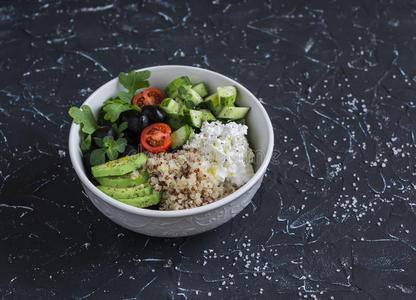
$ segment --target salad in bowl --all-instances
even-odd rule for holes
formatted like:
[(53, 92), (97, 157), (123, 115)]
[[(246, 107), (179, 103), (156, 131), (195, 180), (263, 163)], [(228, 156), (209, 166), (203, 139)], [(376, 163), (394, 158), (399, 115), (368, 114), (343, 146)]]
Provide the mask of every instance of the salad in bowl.
[(151, 86), (149, 80), (152, 75), (150, 70), (134, 71), (127, 73), (119, 73), (118, 82), (122, 87), (115, 96), (105, 100), (95, 116), (89, 105), (70, 108), (69, 113), (75, 124), (79, 124), (80, 146), (85, 171), (89, 179), (103, 193), (119, 202), (136, 207), (157, 210), (180, 210), (196, 208), (213, 203), (233, 193), (249, 181), (255, 173), (254, 168), (255, 155), (247, 139), (248, 129), (246, 119), (250, 112), (250, 107), (238, 105), (239, 90), (236, 86), (227, 84), (215, 86), (210, 86), (203, 81), (196, 81), (190, 76), (183, 74), (172, 80), (164, 87)]

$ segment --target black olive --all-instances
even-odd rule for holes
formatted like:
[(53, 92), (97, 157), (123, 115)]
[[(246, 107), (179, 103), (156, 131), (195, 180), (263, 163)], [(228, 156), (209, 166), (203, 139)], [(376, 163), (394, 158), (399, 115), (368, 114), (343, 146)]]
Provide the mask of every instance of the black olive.
[(164, 122), (166, 119), (166, 114), (157, 106), (144, 106), (141, 113), (147, 115), (152, 122)]
[[(112, 136), (115, 140), (117, 136), (116, 132), (113, 127), (109, 126), (101, 126), (93, 133), (92, 137), (94, 141), (95, 145), (96, 144), (94, 138), (99, 138), (101, 139), (107, 136)], [(97, 146), (99, 146), (98, 144)]]
[(140, 134), (142, 130), (151, 124), (150, 120), (147, 114), (141, 113), (139, 119), (139, 132)]
[(138, 153), (137, 146), (136, 147), (132, 145), (128, 144), (125, 149), (125, 150), (121, 155), (120, 153), (120, 157), (128, 156), (130, 155), (134, 155)]
[(124, 132), (124, 138), (126, 138), (128, 144), (134, 146), (136, 148), (139, 142), (139, 138), (141, 138), (136, 133), (129, 131), (131, 130), (127, 130), (125, 131)]
[(127, 122), (128, 124), (128, 129), (133, 132), (136, 133), (138, 133), (140, 128), (139, 127), (140, 123), (139, 122), (139, 118), (140, 114), (138, 111), (132, 110), (128, 110), (130, 111), (126, 111), (121, 114), (119, 120), (122, 122)]

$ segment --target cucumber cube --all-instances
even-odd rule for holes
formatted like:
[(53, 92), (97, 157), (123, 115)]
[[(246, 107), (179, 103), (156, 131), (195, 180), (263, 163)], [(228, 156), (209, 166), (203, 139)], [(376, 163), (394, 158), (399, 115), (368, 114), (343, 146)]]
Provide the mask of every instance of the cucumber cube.
[(160, 105), (160, 107), (165, 113), (170, 114), (179, 114), (180, 104), (171, 98), (165, 98)]
[(176, 149), (184, 145), (189, 138), (191, 134), (191, 127), (188, 125), (184, 125), (177, 130), (172, 133), (171, 136), (172, 141), (171, 143), (171, 147), (172, 149)]
[(216, 120), (215, 116), (212, 114), (210, 110), (206, 109), (201, 109), (199, 110), (203, 113), (202, 118), (202, 122), (207, 121), (209, 121)]
[(179, 87), (183, 86), (188, 88), (192, 87), (192, 84), (188, 76), (182, 76), (178, 78), (177, 78), (168, 84), (168, 85), (165, 90), (165, 93), (167, 97), (174, 98), (177, 96)]
[(234, 104), (237, 95), (237, 91), (236, 87), (232, 86), (219, 86), (221, 87), (217, 87), (217, 93), (220, 100), (221, 105), (224, 107), (230, 106), (230, 105)]
[(199, 128), (201, 127), (202, 123), (202, 117), (203, 113), (201, 111), (189, 109), (184, 111), (185, 118), (188, 123), (189, 124), (194, 127)]
[(186, 123), (183, 115), (181, 115), (175, 114), (177, 115), (172, 115), (168, 114), (168, 122), (167, 122), (169, 126), (170, 126), (172, 130), (175, 130), (179, 128), (185, 124)]
[(200, 82), (202, 83), (199, 83), (193, 86), (192, 89), (198, 93), (201, 97), (204, 97), (208, 95), (208, 91), (206, 86), (204, 82)]
[(204, 102), (211, 111), (216, 115), (221, 111), (223, 107), (220, 102), (220, 100), (217, 93), (215, 93), (206, 98)]
[(217, 117), (221, 119), (234, 120), (236, 120), (244, 118), (250, 109), (249, 107), (225, 107), (218, 115)]
[(190, 105), (194, 104), (193, 105), (194, 108), (196, 106), (203, 102), (203, 100), (201, 96), (194, 90), (193, 89), (182, 86), (178, 88), (178, 97), (184, 100), (185, 104)]

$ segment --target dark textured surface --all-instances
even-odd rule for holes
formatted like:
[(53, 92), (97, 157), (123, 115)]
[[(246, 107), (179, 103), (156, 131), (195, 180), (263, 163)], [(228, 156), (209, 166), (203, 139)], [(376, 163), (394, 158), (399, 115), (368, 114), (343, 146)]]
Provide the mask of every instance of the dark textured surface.
[[(52, 1), (0, 1), (0, 297), (7, 299), (87, 298), (162, 299), (224, 298), (233, 299), (271, 298), (276, 299), (414, 299), (416, 295), (416, 141), (416, 4), (411, 2), (361, 1), (332, 1), (230, 2), (170, 2), (152, 1)], [(128, 231), (112, 223), (97, 211), (82, 192), (68, 157), (67, 140), (70, 122), (67, 111), (71, 105), (79, 106), (93, 90), (122, 71), (158, 64), (187, 64), (215, 70), (238, 80), (258, 96), (271, 116), (275, 132), (276, 153), (262, 187), (249, 207), (235, 219), (214, 231), (198, 236), (172, 240), (145, 237)]]

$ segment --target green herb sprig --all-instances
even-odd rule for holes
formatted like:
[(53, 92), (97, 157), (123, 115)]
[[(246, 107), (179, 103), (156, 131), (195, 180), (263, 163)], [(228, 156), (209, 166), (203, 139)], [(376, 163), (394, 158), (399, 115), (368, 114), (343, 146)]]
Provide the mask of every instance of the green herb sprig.
[(105, 155), (110, 161), (117, 159), (118, 155), (124, 152), (127, 144), (127, 140), (121, 137), (116, 140), (111, 136), (107, 136), (103, 138), (94, 138), (95, 143), (101, 148), (96, 149), (91, 152), (90, 162), (92, 166), (105, 163)]
[(120, 72), (118, 77), (120, 84), (127, 89), (127, 92), (121, 90), (118, 94), (118, 97), (127, 104), (131, 104), (132, 99), (135, 95), (138, 89), (146, 88), (150, 86), (150, 84), (148, 80), (151, 76), (151, 72), (147, 70), (143, 71), (137, 72), (133, 70), (128, 73)]
[(73, 118), (74, 122), (75, 123), (80, 125), (81, 127), (81, 131), (87, 134), (92, 134), (97, 128), (98, 127), (94, 116), (92, 112), (90, 107), (87, 105), (83, 105), (80, 110), (78, 107), (71, 107), (68, 112), (71, 117)]
[(120, 99), (116, 98), (118, 99), (110, 99), (105, 102), (104, 103), (103, 109), (105, 113), (104, 118), (105, 120), (109, 120), (114, 123), (115, 122), (116, 122), (119, 117), (121, 113), (130, 110), (134, 110), (141, 111), (141, 109), (135, 105), (129, 104)]
[[(111, 136), (107, 136), (102, 139), (94, 138), (95, 143), (101, 148), (96, 149), (91, 152), (91, 165), (96, 165), (105, 163), (106, 157), (111, 161), (117, 159), (118, 155), (124, 152), (127, 144), (123, 131), (127, 129), (128, 123), (124, 122), (119, 125), (114, 123), (119, 119), (121, 113), (130, 110), (142, 111), (139, 107), (132, 105), (132, 100), (136, 93), (140, 89), (150, 87), (149, 79), (152, 73), (148, 70), (137, 72), (134, 70), (128, 73), (121, 72), (118, 77), (120, 84), (128, 91), (120, 91), (115, 99), (111, 98), (105, 102), (102, 108), (104, 112), (104, 119), (113, 122), (112, 126), (118, 135), (116, 140)], [(73, 119), (75, 123), (80, 125), (80, 132), (81, 138), (80, 147), (83, 153), (89, 151), (92, 146), (92, 135), (98, 127), (97, 122), (89, 105), (84, 105), (80, 108), (76, 107), (71, 107), (68, 113)]]

